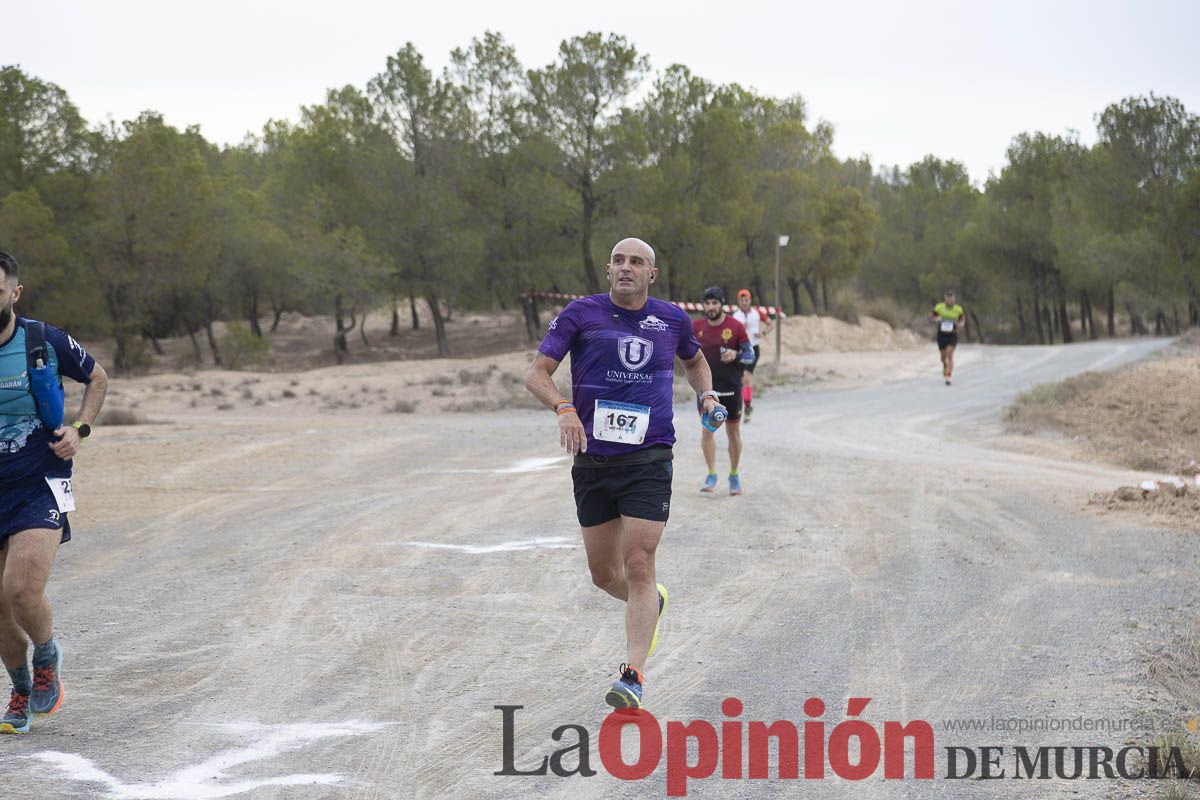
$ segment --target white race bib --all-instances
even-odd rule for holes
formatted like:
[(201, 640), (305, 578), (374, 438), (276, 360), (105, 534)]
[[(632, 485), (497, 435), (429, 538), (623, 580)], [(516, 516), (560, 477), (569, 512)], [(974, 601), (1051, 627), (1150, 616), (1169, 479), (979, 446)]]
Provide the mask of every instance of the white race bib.
[(940, 331), (944, 333), (953, 333), (955, 330), (956, 322), (955, 320), (943, 319), (940, 324)]
[(46, 477), (45, 479), (55, 498), (58, 508), (61, 513), (73, 512), (76, 508), (70, 478), (62, 478)]
[(597, 440), (633, 444), (641, 444), (644, 440), (650, 421), (650, 407), (639, 405), (606, 400), (596, 400), (593, 421), (593, 438)]

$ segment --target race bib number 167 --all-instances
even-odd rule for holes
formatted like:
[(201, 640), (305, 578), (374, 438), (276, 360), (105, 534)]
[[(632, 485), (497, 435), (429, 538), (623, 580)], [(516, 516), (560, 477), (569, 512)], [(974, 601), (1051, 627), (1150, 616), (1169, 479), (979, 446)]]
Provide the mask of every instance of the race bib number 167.
[(604, 400), (596, 400), (593, 420), (593, 438), (597, 440), (633, 444), (641, 444), (644, 440), (650, 419), (650, 407), (640, 405)]

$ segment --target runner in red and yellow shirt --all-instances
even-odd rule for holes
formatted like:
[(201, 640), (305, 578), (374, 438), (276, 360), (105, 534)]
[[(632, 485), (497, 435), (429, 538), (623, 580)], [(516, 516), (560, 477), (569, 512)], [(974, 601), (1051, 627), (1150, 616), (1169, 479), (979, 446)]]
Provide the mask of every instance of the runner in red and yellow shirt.
[[(747, 332), (742, 324), (724, 312), (725, 297), (720, 287), (713, 286), (705, 290), (704, 297), (704, 318), (693, 321), (693, 330), (712, 373), (713, 390), (719, 395), (719, 401), (728, 411), (726, 426), (731, 467), (729, 476), (730, 494), (739, 495), (743, 492), (739, 472), (742, 443), (739, 423), (742, 412), (742, 365), (753, 362), (754, 354)], [(714, 493), (717, 482), (715, 433), (706, 428), (701, 432), (702, 446), (709, 473), (700, 491), (707, 493)]]

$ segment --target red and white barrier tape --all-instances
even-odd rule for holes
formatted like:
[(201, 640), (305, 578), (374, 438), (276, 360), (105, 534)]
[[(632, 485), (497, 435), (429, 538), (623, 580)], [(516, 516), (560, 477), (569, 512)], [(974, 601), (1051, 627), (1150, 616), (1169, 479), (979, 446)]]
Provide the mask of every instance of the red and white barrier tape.
[[(582, 299), (585, 295), (570, 294), (549, 292), (535, 292), (528, 295), (539, 299), (560, 300), (569, 300)], [(786, 318), (786, 314), (772, 306), (751, 306), (762, 315), (782, 318)], [(703, 303), (691, 302), (666, 301), (688, 312), (703, 311)], [(737, 306), (722, 306), (727, 314), (737, 310)]]

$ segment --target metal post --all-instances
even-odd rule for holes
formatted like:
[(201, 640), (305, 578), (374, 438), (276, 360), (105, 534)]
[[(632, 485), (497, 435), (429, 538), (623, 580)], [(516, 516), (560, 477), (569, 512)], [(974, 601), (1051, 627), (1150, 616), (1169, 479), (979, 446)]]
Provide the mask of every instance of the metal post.
[(777, 310), (775, 343), (776, 347), (775, 362), (777, 370), (781, 367), (781, 337), (782, 319), (781, 288), (781, 273), (780, 260), (781, 248), (787, 245), (790, 237), (785, 235), (776, 235), (775, 281), (775, 306)]

